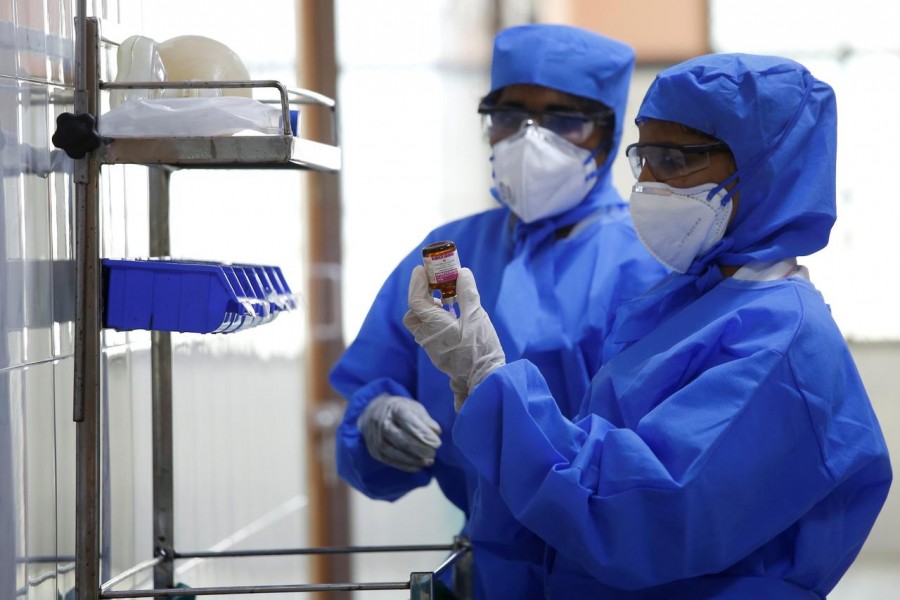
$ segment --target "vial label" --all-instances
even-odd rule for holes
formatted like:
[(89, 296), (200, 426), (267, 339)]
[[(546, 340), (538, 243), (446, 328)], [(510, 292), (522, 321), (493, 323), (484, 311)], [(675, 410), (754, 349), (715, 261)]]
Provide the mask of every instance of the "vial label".
[(447, 249), (447, 250), (436, 252), (427, 257), (423, 257), (423, 260), (430, 285), (436, 285), (457, 279), (460, 263), (457, 252), (453, 249)]
[(442, 304), (448, 305), (456, 302), (456, 286), (460, 264), (459, 258), (455, 244), (450, 240), (432, 243), (422, 248), (423, 261), (431, 290), (440, 292)]

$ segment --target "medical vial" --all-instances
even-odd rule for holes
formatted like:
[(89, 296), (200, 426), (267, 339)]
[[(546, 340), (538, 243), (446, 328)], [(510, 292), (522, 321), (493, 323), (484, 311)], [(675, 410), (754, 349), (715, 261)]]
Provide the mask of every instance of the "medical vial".
[(460, 263), (456, 246), (452, 241), (440, 241), (425, 246), (422, 250), (423, 261), (429, 284), (430, 289), (439, 291), (441, 295), (442, 304), (452, 304), (456, 302), (456, 286)]

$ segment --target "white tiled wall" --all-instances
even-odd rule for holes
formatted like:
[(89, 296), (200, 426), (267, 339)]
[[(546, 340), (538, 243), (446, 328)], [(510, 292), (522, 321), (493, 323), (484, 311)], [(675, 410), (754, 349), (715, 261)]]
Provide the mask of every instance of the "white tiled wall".
[[(65, 594), (73, 583), (70, 567), (74, 534), (73, 454), (74, 430), (71, 420), (71, 409), (74, 296), (71, 173), (71, 162), (51, 151), (50, 138), (56, 114), (71, 109), (72, 8), (62, 1), (0, 1), (0, 262), (0, 499), (0, 598), (56, 599), (58, 593)], [(68, 408), (68, 421), (59, 417)]]
[[(68, 599), (74, 586), (75, 522), (75, 425), (72, 420), (74, 285), (73, 163), (50, 145), (56, 114), (72, 110), (75, 0), (0, 0), (0, 408), (0, 599)], [(283, 316), (262, 329), (231, 336), (175, 335), (174, 369), (176, 550), (301, 547), (306, 544), (304, 420), (302, 353), (306, 337), (304, 316), (299, 312)], [(252, 172), (176, 173), (172, 179), (172, 249), (183, 257), (280, 265), (296, 292), (303, 281), (304, 206), (299, 174)], [(149, 333), (103, 332), (102, 579), (107, 579), (152, 555)], [(147, 172), (145, 167), (104, 167), (101, 182), (102, 253), (103, 257), (143, 257), (149, 252)], [(193, 586), (307, 582), (305, 559), (177, 561), (177, 579)], [(141, 33), (143, 12), (140, 0), (88, 0), (88, 13), (122, 26), (124, 32)], [(257, 78), (294, 79), (291, 60), (281, 72), (250, 71)], [(116, 587), (148, 586), (148, 572)]]

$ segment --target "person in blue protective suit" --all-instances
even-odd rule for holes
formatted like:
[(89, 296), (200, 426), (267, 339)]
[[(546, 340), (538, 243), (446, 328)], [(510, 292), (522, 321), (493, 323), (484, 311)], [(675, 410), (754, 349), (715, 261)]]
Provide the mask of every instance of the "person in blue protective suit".
[[(583, 29), (554, 25), (529, 25), (502, 30), (495, 38), (490, 91), (479, 105), (491, 146), (495, 196), (503, 206), (438, 227), (395, 268), (379, 292), (355, 340), (333, 368), (329, 380), (349, 401), (335, 440), (339, 476), (371, 498), (393, 500), (435, 479), (446, 496), (465, 513), (479, 573), (475, 591), (479, 597), (524, 598), (540, 577), (543, 547), (521, 539), (517, 546), (492, 555), (493, 539), (506, 540), (506, 523), (516, 525), (514, 518), (481, 520), (484, 504), (503, 506), (498, 497), (486, 493), (473, 499), (475, 474), (449, 439), (456, 416), (447, 376), (437, 370), (403, 327), (409, 272), (421, 263), (421, 246), (439, 240), (454, 240), (463, 263), (482, 277), (482, 303), (492, 311), (507, 357), (526, 357), (542, 369), (562, 413), (573, 417), (599, 363), (602, 345), (618, 305), (644, 291), (667, 273), (639, 243), (624, 201), (612, 186), (610, 167), (620, 140), (634, 54), (628, 46)], [(505, 578), (490, 577), (500, 571)]]
[(640, 140), (626, 150), (638, 181), (630, 198), (635, 227), (650, 251), (675, 271), (643, 295), (621, 307), (604, 347), (602, 364), (574, 420), (560, 410), (539, 367), (526, 359), (508, 362), (476, 290), (473, 272), (463, 268), (458, 284), (459, 318), (431, 304), (419, 268), (412, 273), (405, 323), (437, 367), (449, 375), (454, 389), (469, 391), (453, 427), (455, 446), (479, 473), (479, 490), (499, 495), (520, 526), (546, 543), (544, 590), (547, 598), (684, 599), (824, 599), (858, 554), (886, 498), (892, 475), (885, 442), (854, 362), (824, 300), (796, 259), (825, 247), (835, 218), (836, 105), (832, 89), (795, 61), (775, 57), (725, 54), (699, 57), (662, 71), (650, 86), (638, 113)]

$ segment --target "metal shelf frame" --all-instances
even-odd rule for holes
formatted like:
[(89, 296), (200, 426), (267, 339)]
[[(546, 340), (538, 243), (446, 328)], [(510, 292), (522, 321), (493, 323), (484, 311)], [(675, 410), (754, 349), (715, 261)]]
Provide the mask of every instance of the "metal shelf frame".
[[(169, 180), (173, 170), (184, 168), (288, 168), (334, 172), (341, 168), (334, 100), (311, 91), (288, 89), (276, 81), (208, 82), (136, 82), (120, 84), (101, 82), (101, 47), (102, 39), (99, 20), (86, 17), (87, 0), (79, 0), (76, 17), (75, 114), (99, 117), (100, 90), (128, 88), (213, 87), (275, 87), (279, 92), (284, 128), (283, 135), (207, 138), (101, 138), (100, 146), (75, 162), (76, 293), (73, 418), (76, 423), (76, 516), (75, 589), (78, 600), (100, 599), (369, 590), (410, 590), (410, 600), (433, 600), (436, 580), (451, 571), (457, 589), (471, 590), (471, 545), (462, 537), (447, 545), (431, 545), (274, 549), (222, 552), (181, 552), (176, 550), (173, 514), (172, 348), (170, 332), (151, 332), (152, 405), (153, 515), (154, 557), (130, 568), (107, 581), (101, 583), (101, 405), (102, 367), (100, 179), (102, 165), (124, 163), (149, 166), (150, 252), (152, 256), (168, 256), (170, 249), (169, 222)], [(174, 563), (178, 559), (425, 551), (450, 553), (434, 571), (412, 572), (406, 582), (344, 583), (175, 588)], [(290, 103), (311, 104), (327, 107), (332, 113), (334, 146), (293, 136), (288, 117)], [(115, 591), (111, 589), (135, 574), (153, 568), (153, 589)]]
[[(99, 90), (128, 89), (201, 89), (272, 88), (278, 91), (283, 130), (280, 135), (268, 135), (213, 137), (206, 136), (188, 137), (169, 136), (161, 137), (102, 137), (101, 145), (95, 152), (97, 160), (104, 164), (129, 164), (162, 165), (178, 168), (288, 168), (335, 172), (341, 169), (341, 152), (337, 144), (336, 104), (332, 99), (311, 91), (285, 87), (282, 83), (275, 80), (249, 80), (243, 81), (137, 82), (119, 83), (99, 82)], [(289, 114), (291, 105), (321, 106), (330, 110), (332, 123), (332, 145), (295, 136), (291, 130)]]

